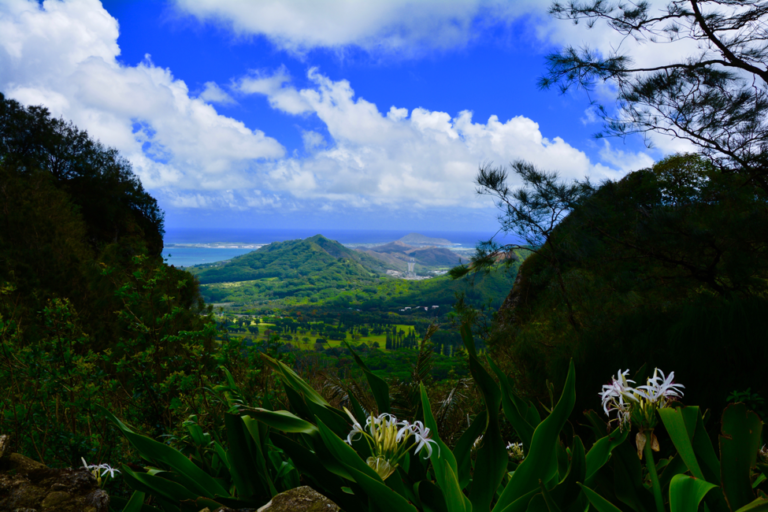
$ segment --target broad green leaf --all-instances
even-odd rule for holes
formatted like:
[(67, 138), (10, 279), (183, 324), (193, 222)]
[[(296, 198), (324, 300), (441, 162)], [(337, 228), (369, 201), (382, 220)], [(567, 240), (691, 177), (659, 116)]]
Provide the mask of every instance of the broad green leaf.
[(123, 475), (130, 487), (136, 490), (147, 493), (164, 500), (178, 507), (180, 502), (184, 500), (195, 500), (199, 496), (181, 484), (156, 476), (145, 473), (136, 473), (123, 464), (122, 469)]
[(706, 494), (717, 486), (698, 478), (686, 475), (676, 475), (672, 480), (669, 488), (670, 504), (671, 512), (697, 512), (700, 504)]
[(699, 479), (704, 480), (705, 478), (697, 460), (689, 434), (689, 429), (684, 418), (682, 409), (664, 408), (657, 411), (679, 455), (685, 463), (692, 475)]
[(628, 428), (621, 431), (615, 430), (606, 436), (598, 440), (592, 447), (586, 455), (586, 474), (585, 483), (590, 484), (597, 471), (605, 465), (609, 460), (614, 449), (626, 441), (630, 430)]
[(229, 496), (227, 490), (223, 488), (221, 484), (197, 466), (179, 451), (145, 436), (133, 432), (106, 409), (100, 408), (105, 414), (123, 433), (129, 441), (140, 453), (144, 458), (155, 463), (165, 464), (172, 469), (183, 482), (184, 486), (197, 496), (212, 498), (216, 495)]
[(526, 512), (546, 512), (548, 508), (545, 499), (543, 495), (539, 492), (539, 493), (534, 495), (530, 501), (526, 510)]
[[(540, 482), (541, 495), (545, 505), (548, 512), (561, 512), (560, 508), (554, 500), (541, 481)], [(532, 502), (529, 506), (529, 510), (531, 508)]]
[(557, 502), (565, 506), (574, 502), (581, 491), (578, 482), (583, 481), (586, 473), (586, 465), (585, 448), (579, 436), (574, 436), (571, 451), (570, 463), (567, 472), (562, 480), (549, 492), (552, 498)]
[(533, 500), (535, 496), (540, 496), (540, 490), (537, 488), (520, 497), (512, 503), (499, 512), (524, 512), (528, 510), (529, 506)]
[(434, 469), (438, 486), (443, 489), (448, 485), (447, 479), (448, 477), (444, 470), (443, 461), (446, 461), (450, 467), (453, 475), (458, 475), (457, 462), (455, 456), (444, 442), (440, 438), (436, 422), (433, 415), (426, 390), (422, 383), (420, 387), (425, 426), (430, 429), (431, 438), (437, 443), (438, 450), (433, 450), (431, 458), (432, 465)]
[(319, 405), (329, 406), (330, 404), (316, 391), (288, 366), (281, 362), (261, 352), (261, 356), (270, 367), (283, 378), (285, 382), (307, 399)]
[(462, 434), (453, 451), (457, 462), (460, 488), (464, 489), (469, 484), (471, 475), (471, 458), (472, 448), (477, 438), (484, 432), (487, 422), (487, 414), (484, 409), (475, 417), (467, 430)]
[(460, 330), (461, 337), (470, 357), (477, 358), (476, 350), (472, 333), (471, 328), (468, 324), (465, 323), (461, 325)]
[(306, 434), (314, 436), (318, 434), (318, 429), (312, 424), (287, 411), (273, 411), (257, 408), (241, 410), (247, 413), (251, 416), (277, 430), (284, 432)]
[(753, 411), (748, 411), (745, 405), (741, 403), (737, 403), (728, 406), (723, 413), (722, 422), (722, 432), (720, 436), (721, 468), (721, 482), (728, 504), (733, 511), (751, 503), (755, 498), (751, 485), (750, 474), (751, 468), (755, 466), (757, 455), (761, 445), (762, 423), (757, 415)]
[(231, 473), (240, 499), (258, 499), (267, 501), (277, 493), (269, 474), (258, 436), (258, 425), (252, 418), (248, 417), (257, 436), (255, 439), (245, 423), (245, 419), (233, 414), (225, 413), (225, 419), (226, 431), (229, 447), (227, 458), (232, 469)]
[(246, 415), (240, 418), (244, 427), (246, 432), (250, 435), (253, 442), (253, 455), (254, 461), (257, 466), (257, 473), (262, 481), (266, 485), (266, 489), (270, 496), (274, 496), (278, 493), (275, 487), (267, 466), (267, 462), (264, 452), (266, 448), (264, 441), (264, 436), (262, 436), (259, 422), (253, 418)]
[(711, 482), (717, 482), (720, 474), (720, 463), (719, 459), (707, 432), (704, 426), (702, 415), (700, 411), (697, 417), (696, 429), (692, 443), (698, 460), (700, 463), (702, 471), (707, 480)]
[(307, 403), (299, 392), (294, 389), (283, 380), (283, 389), (285, 390), (291, 409), (301, 418), (311, 422), (314, 421), (314, 415), (307, 405)]
[(353, 469), (362, 474), (366, 475), (373, 480), (377, 480), (384, 485), (378, 474), (361, 459), (359, 455), (320, 420), (318, 420), (318, 427), (323, 443), (332, 455), (343, 465), (349, 470)]
[(424, 508), (425, 512), (448, 512), (448, 510), (444, 495), (441, 489), (433, 483), (427, 480), (423, 480), (415, 484), (414, 488)]
[(370, 386), (380, 414), (383, 413), (390, 413), (390, 405), (389, 386), (385, 381), (371, 372), (362, 360), (351, 347), (348, 343), (345, 342), (346, 347), (349, 349), (358, 366), (362, 369)]
[(132, 494), (130, 499), (121, 512), (141, 512), (141, 511), (145, 496), (145, 492), (135, 491)]
[(307, 404), (316, 419), (322, 420), (337, 436), (346, 437), (351, 430), (351, 422), (349, 418), (345, 413), (331, 407), (330, 406), (326, 407), (310, 402)]
[[(384, 484), (379, 477), (373, 478), (363, 472), (350, 467), (350, 471), (354, 479), (364, 490), (369, 497), (372, 503), (382, 512), (417, 512), (417, 509), (404, 498)], [(325, 431), (321, 426), (321, 433)]]
[(526, 457), (514, 473), (492, 511), (499, 512), (525, 494), (538, 487), (539, 480), (544, 480), (557, 468), (550, 467), (556, 463), (554, 456), (554, 447), (557, 442), (561, 431), (572, 411), (575, 403), (575, 370), (573, 360), (571, 360), (564, 388), (561, 397), (550, 415), (539, 424), (534, 432), (529, 450)]
[(746, 505), (735, 511), (736, 512), (768, 512), (768, 500), (764, 498), (759, 498)]
[[(529, 448), (535, 426), (530, 424), (525, 416), (528, 410), (528, 404), (517, 398), (507, 376), (489, 359), (489, 364), (499, 379), (501, 386), (503, 412), (506, 418), (515, 430), (518, 435), (525, 446)], [(520, 402), (516, 404), (516, 399)]]
[[(341, 488), (348, 483), (326, 467), (328, 462), (335, 462), (330, 455), (322, 460), (317, 455), (300, 444), (283, 435), (273, 435), (270, 440), (289, 456), (303, 477), (311, 479), (319, 486), (321, 491), (345, 510), (353, 510), (360, 509), (364, 506), (360, 501), (360, 497), (344, 493)], [(351, 475), (345, 472), (351, 481)]]
[(628, 505), (633, 510), (637, 512), (649, 512), (655, 510), (655, 505), (651, 496), (643, 486), (640, 468), (633, 463), (639, 461), (635, 452), (630, 449), (632, 458), (625, 458), (621, 453), (621, 446), (615, 450), (613, 455), (614, 485), (613, 490), (617, 499), (623, 503)]
[(442, 465), (443, 472), (445, 475), (445, 485), (440, 486), (444, 494), (448, 512), (471, 512), (475, 509), (460, 489), (457, 476), (450, 465), (447, 460), (443, 459), (437, 462)]
[(621, 512), (621, 510), (607, 500), (601, 496), (596, 492), (588, 487), (580, 484), (581, 487), (588, 499), (592, 506), (599, 512)]
[(470, 355), (470, 370), (475, 382), (479, 387), (483, 395), (487, 413), (487, 424), (482, 443), (477, 452), (477, 456), (473, 478), (469, 488), (469, 496), (474, 510), (488, 510), (505, 473), (509, 459), (506, 449), (506, 445), (502, 439), (499, 424), (499, 413), (501, 398), (501, 394), (498, 387), (491, 377), (474, 356)]

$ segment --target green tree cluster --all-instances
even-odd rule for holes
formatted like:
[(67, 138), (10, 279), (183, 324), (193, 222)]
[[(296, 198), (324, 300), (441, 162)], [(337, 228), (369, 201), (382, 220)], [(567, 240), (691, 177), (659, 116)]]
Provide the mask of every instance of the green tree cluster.
[(98, 415), (94, 415), (95, 405), (108, 405), (155, 434), (168, 433), (178, 422), (181, 414), (195, 407), (207, 377), (217, 362), (211, 354), (216, 333), (193, 276), (162, 262), (163, 214), (132, 171), (130, 164), (113, 149), (107, 149), (70, 123), (54, 118), (42, 107), (25, 107), (0, 95), (0, 432), (11, 435), (18, 451), (50, 464), (77, 465), (80, 457), (103, 458), (120, 448)]

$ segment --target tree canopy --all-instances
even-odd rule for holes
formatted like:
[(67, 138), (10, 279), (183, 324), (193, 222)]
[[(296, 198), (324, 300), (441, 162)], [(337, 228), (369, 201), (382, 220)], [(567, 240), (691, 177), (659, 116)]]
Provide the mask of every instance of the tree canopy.
[(766, 163), (768, 144), (768, 99), (767, 32), (768, 2), (753, 0), (674, 0), (658, 11), (648, 1), (612, 3), (604, 0), (572, 1), (565, 3), (555, 2), (550, 9), (552, 16), (577, 23), (586, 22), (587, 28), (603, 22), (623, 36), (645, 44), (659, 45), (659, 56), (666, 45), (692, 40), (699, 50), (683, 59), (646, 66), (635, 65), (631, 55), (618, 48), (604, 55), (592, 48), (571, 45), (547, 57), (549, 71), (538, 83), (545, 88), (557, 86), (563, 91), (573, 87), (589, 90), (599, 81), (612, 83), (617, 88), (618, 112), (614, 115), (601, 106), (600, 111), (606, 127), (600, 135), (623, 136), (632, 133), (656, 132), (692, 142), (720, 168), (743, 174), (764, 193), (768, 192), (768, 167)]

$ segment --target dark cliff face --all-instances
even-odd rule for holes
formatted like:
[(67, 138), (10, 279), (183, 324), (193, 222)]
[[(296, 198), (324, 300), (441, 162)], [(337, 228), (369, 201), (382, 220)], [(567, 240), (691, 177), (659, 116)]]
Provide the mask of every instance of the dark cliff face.
[(768, 393), (761, 366), (768, 356), (768, 280), (767, 246), (754, 241), (768, 239), (768, 209), (765, 201), (715, 172), (693, 194), (689, 189), (681, 200), (674, 196), (675, 190), (655, 172), (639, 170), (617, 183), (605, 183), (586, 204), (573, 212), (557, 229), (552, 239), (556, 252), (546, 248), (524, 260), (512, 290), (499, 310), (490, 346), (516, 377), (520, 391), (547, 400), (546, 379), (560, 385), (571, 357), (577, 364), (578, 409), (600, 407), (595, 395), (618, 369), (675, 371), (677, 381), (686, 385), (685, 402), (720, 411), (729, 392), (750, 388), (764, 396)]

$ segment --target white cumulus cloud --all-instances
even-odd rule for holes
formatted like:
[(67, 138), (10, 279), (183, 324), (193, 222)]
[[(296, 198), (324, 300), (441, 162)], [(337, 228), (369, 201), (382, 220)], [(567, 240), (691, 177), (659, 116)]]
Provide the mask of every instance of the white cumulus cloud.
[(178, 9), (201, 20), (209, 20), (223, 24), (239, 34), (264, 36), (277, 46), (288, 51), (302, 53), (314, 48), (340, 49), (351, 45), (371, 51), (395, 52), (400, 56), (417, 55), (423, 50), (463, 47), (478, 35), (477, 26), (508, 22), (521, 13), (546, 10), (546, 5), (536, 0), (518, 0), (514, 2), (503, 0), (325, 0), (265, 0), (253, 1), (231, 0), (175, 0)]
[[(278, 69), (275, 80), (265, 73), (260, 76), (260, 83), (274, 83), (280, 86), (260, 88), (256, 93), (265, 95), (275, 108), (281, 108), (271, 95), (290, 95), (297, 98), (324, 123), (333, 143), (321, 149), (314, 145), (315, 151), (305, 158), (289, 158), (276, 161), (264, 184), (274, 190), (290, 191), (297, 197), (320, 199), (360, 207), (385, 204), (416, 207), (445, 206), (487, 206), (487, 201), (476, 196), (473, 183), (479, 165), (491, 162), (502, 166), (518, 159), (528, 160), (545, 169), (558, 170), (565, 178), (618, 178), (631, 167), (630, 159), (644, 166), (646, 159), (638, 155), (626, 155), (623, 159), (614, 152), (609, 155), (621, 171), (613, 170), (603, 165), (594, 165), (585, 154), (559, 138), (545, 138), (533, 120), (520, 116), (502, 121), (496, 115), (478, 123), (469, 110), (453, 114), (419, 108), (410, 109), (393, 107), (383, 113), (377, 105), (357, 97), (347, 80), (333, 81), (313, 68), (308, 75), (313, 87), (299, 90), (293, 87)], [(314, 140), (315, 135), (305, 136), (305, 144)], [(281, 110), (295, 114), (295, 109), (289, 106)]]
[(284, 155), (283, 145), (259, 131), (249, 129), (240, 121), (220, 115), (210, 103), (230, 101), (227, 94), (210, 82), (201, 95), (194, 99), (184, 82), (174, 77), (171, 71), (154, 65), (148, 55), (138, 66), (124, 66), (115, 59), (121, 53), (117, 43), (119, 25), (97, 0), (44, 1), (8, 0), (0, 3), (0, 91), (25, 104), (44, 104), (55, 115), (71, 120), (107, 145), (115, 147), (131, 160), (143, 182), (149, 188), (173, 187), (183, 189), (228, 189), (249, 184), (247, 171), (253, 162), (278, 158)]

